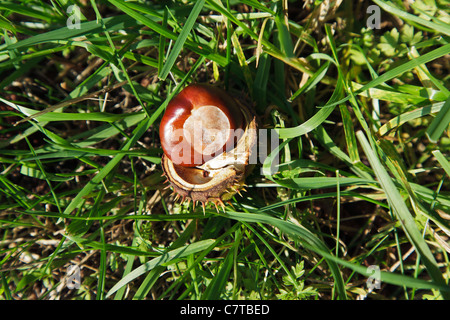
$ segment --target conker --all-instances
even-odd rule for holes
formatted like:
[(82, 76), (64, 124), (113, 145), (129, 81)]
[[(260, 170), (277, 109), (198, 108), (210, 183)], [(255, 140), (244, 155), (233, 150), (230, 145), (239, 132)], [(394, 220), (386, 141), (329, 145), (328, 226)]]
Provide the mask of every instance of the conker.
[(163, 173), (176, 195), (176, 199), (181, 197), (182, 201), (192, 201), (194, 206), (197, 202), (201, 203), (204, 211), (207, 203), (213, 203), (216, 207), (220, 206), (225, 207), (224, 202), (228, 201), (245, 186), (245, 178), (251, 171), (254, 165), (250, 163), (250, 157), (256, 145), (257, 131), (258, 126), (256, 118), (251, 109), (239, 99), (236, 99), (217, 87), (201, 84), (194, 84), (188, 86), (170, 101), (160, 124), (160, 139), (164, 153), (161, 160)]
[(160, 138), (164, 154), (175, 164), (187, 167), (200, 166), (217, 155), (234, 148), (243, 128), (243, 115), (235, 99), (222, 89), (213, 86), (202, 84), (192, 84), (183, 89), (179, 94), (170, 101), (162, 118), (160, 126)]

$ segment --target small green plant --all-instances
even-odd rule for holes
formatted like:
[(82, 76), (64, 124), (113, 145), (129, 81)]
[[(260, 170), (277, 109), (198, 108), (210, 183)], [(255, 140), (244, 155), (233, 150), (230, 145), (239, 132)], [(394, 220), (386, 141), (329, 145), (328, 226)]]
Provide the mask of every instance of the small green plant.
[(284, 275), (283, 278), (283, 283), (286, 288), (280, 289), (280, 293), (276, 295), (278, 299), (287, 300), (296, 300), (317, 299), (319, 296), (317, 289), (311, 286), (305, 286), (305, 280), (301, 279), (305, 272), (304, 267), (304, 260), (292, 267), (292, 276)]

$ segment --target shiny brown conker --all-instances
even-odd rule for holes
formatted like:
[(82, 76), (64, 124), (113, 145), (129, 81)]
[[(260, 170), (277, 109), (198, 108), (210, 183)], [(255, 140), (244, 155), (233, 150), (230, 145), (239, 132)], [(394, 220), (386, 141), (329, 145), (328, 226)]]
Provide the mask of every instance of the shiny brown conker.
[(216, 156), (235, 147), (235, 143), (239, 137), (237, 133), (244, 126), (244, 119), (238, 103), (226, 92), (220, 88), (204, 84), (191, 84), (185, 88), (170, 101), (162, 118), (159, 131), (161, 143), (164, 153), (174, 164), (186, 167), (192, 167), (199, 166)]

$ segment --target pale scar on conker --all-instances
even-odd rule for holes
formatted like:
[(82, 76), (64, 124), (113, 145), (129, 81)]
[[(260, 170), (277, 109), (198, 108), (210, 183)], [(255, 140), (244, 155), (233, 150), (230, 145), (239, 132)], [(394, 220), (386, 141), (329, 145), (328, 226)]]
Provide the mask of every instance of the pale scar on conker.
[(204, 211), (206, 203), (213, 203), (216, 207), (220, 206), (225, 209), (225, 202), (229, 201), (234, 195), (244, 189), (246, 177), (253, 167), (249, 162), (250, 157), (256, 145), (258, 127), (256, 117), (248, 106), (218, 87), (202, 84), (193, 84), (186, 87), (170, 101), (162, 118), (159, 131), (161, 143), (164, 152), (161, 163), (164, 174), (176, 195), (176, 199), (180, 198), (184, 201), (192, 201), (194, 206), (200, 201)]

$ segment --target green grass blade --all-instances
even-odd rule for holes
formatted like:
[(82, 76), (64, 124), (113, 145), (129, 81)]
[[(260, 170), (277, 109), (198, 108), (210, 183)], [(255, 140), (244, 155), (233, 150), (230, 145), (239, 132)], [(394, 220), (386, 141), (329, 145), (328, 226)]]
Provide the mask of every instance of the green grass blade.
[(444, 170), (450, 179), (450, 163), (445, 157), (442, 153), (442, 152), (438, 150), (436, 150), (432, 151), (432, 153), (436, 158), (437, 160), (441, 165)]
[(104, 298), (105, 285), (107, 261), (106, 260), (106, 246), (105, 239), (104, 230), (102, 222), (101, 221), (100, 228), (100, 232), (101, 242), (102, 246), (100, 250), (100, 265), (98, 271), (99, 275), (98, 276), (97, 295), (96, 299), (99, 300), (103, 300)]
[(236, 33), (237, 32), (233, 32), (231, 36), (231, 40), (235, 51), (244, 76), (249, 91), (252, 95), (253, 82), (253, 79), (250, 68), (246, 60), (246, 58), (238, 37)]
[(275, 129), (281, 139), (294, 138), (305, 134), (315, 129), (323, 123), (333, 111), (335, 109), (336, 103), (332, 103), (341, 98), (343, 91), (343, 80), (339, 77), (336, 87), (329, 101), (325, 106), (320, 108), (316, 114), (306, 121), (298, 126), (291, 128), (277, 128)]
[[(50, 173), (46, 173), (44, 174), (41, 170), (31, 167), (23, 165), (22, 165), (20, 170), (20, 174), (39, 179), (44, 180), (48, 179), (50, 181), (68, 181), (72, 179), (74, 178), (72, 177), (66, 177), (55, 175)], [(38, 161), (38, 158), (33, 159)]]
[[(95, 21), (91, 21), (89, 22), (84, 22), (80, 24), (80, 29), (75, 28), (71, 29), (65, 27), (55, 30), (36, 35), (32, 37), (19, 41), (6, 47), (7, 50), (27, 48), (39, 44), (43, 43), (56, 42), (62, 40), (67, 40), (82, 36), (103, 32), (103, 27)], [(122, 29), (126, 29), (136, 24), (135, 20), (126, 15), (121, 15), (107, 18), (103, 20), (106, 30), (110, 31), (114, 31)]]
[(430, 141), (436, 144), (440, 138), (445, 130), (447, 130), (450, 124), (450, 96), (444, 104), (442, 108), (435, 117), (426, 131), (426, 133)]
[(35, 6), (29, 5), (17, 4), (12, 1), (2, 1), (0, 4), (0, 10), (9, 10), (14, 12), (17, 14), (24, 16), (29, 17), (48, 22), (51, 22), (59, 18), (63, 18), (61, 16), (57, 17), (54, 12), (50, 11), (53, 10), (47, 5), (42, 5), (41, 7), (36, 5)]
[[(166, 38), (165, 36), (161, 34), (160, 37), (159, 41), (158, 56), (158, 75), (160, 78), (164, 64), (165, 58)], [(168, 10), (167, 6), (166, 8), (165, 6), (162, 24), (163, 28), (167, 28)]]
[(229, 251), (225, 259), (220, 265), (220, 270), (214, 276), (212, 280), (201, 296), (201, 300), (215, 300), (219, 299), (222, 292), (226, 284), (233, 265), (233, 260), (234, 256), (233, 251)]
[(393, 118), (383, 125), (379, 129), (377, 133), (381, 136), (385, 135), (390, 131), (401, 126), (403, 124), (409, 121), (434, 113), (439, 113), (445, 103), (435, 103), (437, 104), (430, 105), (413, 110), (402, 114)]
[[(278, 8), (278, 11), (275, 17), (275, 21), (277, 28), (277, 32), (281, 50), (284, 55), (288, 58), (294, 57), (294, 46), (292, 42), (292, 38), (290, 33), (286, 24), (285, 15), (283, 8)], [(281, 1), (279, 4), (281, 5)]]
[(161, 80), (165, 80), (176, 61), (183, 47), (185, 42), (188, 37), (197, 18), (204, 5), (205, 0), (198, 0), (195, 4), (187, 19), (183, 28), (178, 36), (176, 41), (169, 55), (166, 60), (164, 65), (160, 73), (159, 77)]
[(356, 141), (356, 138), (354, 130), (354, 125), (351, 116), (350, 112), (346, 105), (340, 105), (339, 108), (341, 113), (343, 124), (347, 145), (348, 153), (350, 157), (352, 163), (356, 163), (356, 162), (360, 161), (358, 149)]
[(367, 179), (360, 178), (344, 177), (340, 177), (339, 180), (335, 177), (300, 177), (302, 178), (280, 179), (275, 181), (282, 186), (302, 190), (320, 189), (336, 187), (338, 183), (342, 186), (347, 186), (351, 185), (355, 186), (360, 185), (364, 186), (365, 185), (376, 183), (376, 181)]
[(160, 265), (169, 264), (173, 261), (207, 249), (215, 241), (211, 239), (196, 242), (192, 244), (184, 246), (180, 248), (169, 251), (163, 254), (159, 257), (153, 259), (143, 264), (129, 273), (125, 276), (109, 290), (105, 297), (106, 299), (113, 294), (118, 290), (127, 284), (131, 281)]

